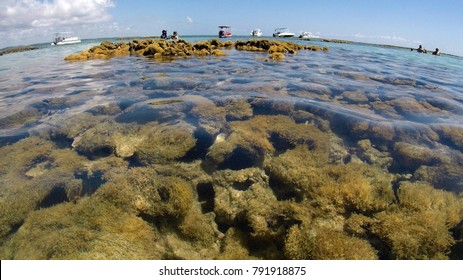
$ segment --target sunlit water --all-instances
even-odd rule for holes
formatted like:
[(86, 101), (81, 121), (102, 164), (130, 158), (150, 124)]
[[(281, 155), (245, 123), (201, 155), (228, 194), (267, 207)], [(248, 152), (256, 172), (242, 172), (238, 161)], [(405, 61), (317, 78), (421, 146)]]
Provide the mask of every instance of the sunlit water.
[[(287, 55), (284, 62), (271, 63), (263, 61), (264, 54), (228, 50), (229, 56), (222, 58), (180, 59), (163, 63), (136, 56), (74, 63), (63, 60), (65, 56), (91, 47), (100, 41), (92, 40), (75, 45), (63, 46), (43, 46), (37, 50), (0, 56), (0, 120), (29, 108), (38, 108), (43, 116), (25, 126), (0, 127), (2, 143), (9, 142), (6, 138), (25, 133), (40, 126), (53, 124), (65, 118), (99, 105), (104, 105), (125, 100), (130, 103), (142, 103), (148, 99), (194, 95), (201, 95), (213, 100), (233, 96), (245, 98), (258, 96), (285, 102), (297, 102), (350, 117), (395, 122), (407, 121), (407, 125), (443, 122), (458, 125), (463, 124), (463, 84), (463, 58), (445, 56), (437, 57), (399, 49), (362, 45), (296, 41), (302, 44), (329, 46), (330, 52), (315, 52), (303, 51), (296, 55)], [(358, 110), (354, 101), (343, 100), (340, 96), (345, 91), (359, 91), (370, 97), (368, 101), (361, 104), (362, 109), (375, 98), (379, 100), (410, 99), (420, 102), (425, 101), (442, 110), (437, 110), (405, 115), (400, 111), (396, 117), (377, 110)], [(48, 105), (46, 101), (54, 98), (72, 99), (72, 107), (54, 108)], [(192, 43), (205, 38), (188, 38)]]

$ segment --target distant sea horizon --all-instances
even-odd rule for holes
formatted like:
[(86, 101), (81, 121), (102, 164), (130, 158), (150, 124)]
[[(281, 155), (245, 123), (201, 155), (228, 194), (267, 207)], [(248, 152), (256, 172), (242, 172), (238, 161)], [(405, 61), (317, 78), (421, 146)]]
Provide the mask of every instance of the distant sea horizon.
[[(331, 38), (325, 38), (322, 37), (318, 38), (314, 38), (307, 41), (320, 41), (324, 40), (343, 41), (352, 44), (356, 44), (370, 46), (368, 45), (389, 48), (396, 48), (401, 49), (416, 50), (418, 46), (404, 46), (391, 44), (366, 42), (360, 41), (343, 39)], [(148, 35), (138, 36), (125, 36), (105, 37), (85, 38), (81, 38), (81, 40), (89, 41), (96, 40), (94, 41), (110, 40), (124, 40), (141, 39), (156, 38), (160, 39), (160, 35)], [(0, 52), (12, 49), (28, 47), (41, 47), (50, 45), (51, 41), (49, 42), (40, 42), (28, 44), (20, 45), (13, 45), (0, 48)], [(248, 35), (234, 35), (231, 37), (226, 39), (240, 38), (267, 39), (277, 39), (271, 36), (265, 36), (255, 37)], [(217, 38), (217, 35), (207, 34), (201, 34), (199, 35), (183, 35), (179, 38), (183, 39), (203, 37), (206, 38)], [(456, 57), (463, 58), (463, 55), (441, 52), (440, 55)], [(296, 36), (292, 38), (285, 38), (291, 40), (302, 40)], [(427, 54), (431, 54), (435, 49), (429, 49)]]

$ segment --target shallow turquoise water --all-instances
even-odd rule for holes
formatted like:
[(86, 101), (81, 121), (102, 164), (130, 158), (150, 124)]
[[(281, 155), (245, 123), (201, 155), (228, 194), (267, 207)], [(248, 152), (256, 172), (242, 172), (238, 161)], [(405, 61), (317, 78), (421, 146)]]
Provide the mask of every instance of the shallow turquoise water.
[[(26, 130), (60, 121), (60, 119), (96, 106), (127, 99), (136, 102), (158, 97), (189, 95), (203, 95), (214, 99), (232, 95), (245, 96), (260, 95), (286, 102), (292, 99), (328, 110), (367, 119), (385, 119), (402, 122), (404, 118), (396, 118), (377, 112), (360, 112), (350, 104), (346, 106), (340, 102), (335, 103), (311, 96), (306, 96), (300, 92), (318, 92), (329, 89), (331, 100), (345, 91), (359, 91), (389, 98), (409, 98), (419, 101), (425, 100), (444, 107), (445, 111), (406, 116), (405, 120), (419, 123), (446, 122), (461, 125), (463, 110), (463, 58), (445, 56), (437, 57), (399, 49), (356, 44), (336, 44), (317, 41), (307, 42), (296, 40), (298, 43), (330, 47), (330, 52), (302, 52), (297, 55), (290, 55), (281, 63), (268, 63), (258, 59), (265, 55), (229, 50), (229, 56), (224, 58), (180, 59), (167, 63), (155, 62), (143, 57), (130, 57), (74, 63), (64, 62), (64, 56), (92, 47), (100, 40), (86, 40), (82, 44), (60, 47), (43, 45), (39, 50), (0, 56), (0, 120), (31, 107), (39, 107), (44, 116), (26, 126), (0, 127), (2, 137), (23, 134)], [(51, 98), (72, 98), (74, 106), (63, 108), (48, 108), (44, 102)], [(186, 39), (192, 42), (210, 38), (192, 37)], [(167, 74), (162, 77), (155, 77), (160, 73)], [(404, 82), (393, 82), (397, 78)]]
[[(337, 121), (348, 119), (410, 127), (442, 123), (459, 127), (463, 125), (463, 59), (457, 57), (424, 55), (404, 49), (358, 44), (340, 44), (317, 41), (308, 42), (292, 39), (297, 43), (330, 47), (329, 52), (317, 52), (303, 51), (296, 55), (287, 55), (283, 62), (265, 62), (266, 54), (228, 50), (229, 55), (225, 57), (179, 59), (167, 62), (152, 61), (148, 58), (135, 56), (73, 63), (65, 61), (64, 57), (98, 44), (102, 40), (86, 40), (81, 44), (62, 46), (41, 45), (39, 50), (0, 56), (0, 144), (12, 143), (42, 128), (57, 125), (64, 119), (97, 106), (123, 102), (126, 106), (147, 107), (146, 101), (158, 98), (172, 98), (194, 95), (204, 96), (214, 101), (230, 97), (245, 98), (263, 98), (281, 104), (296, 104), (307, 111), (338, 115)], [(33, 117), (26, 119), (25, 123), (9, 121), (16, 115), (32, 110)], [(342, 96), (346, 92), (353, 92), (365, 97), (359, 100)], [(193, 42), (212, 38), (206, 37), (188, 37), (189, 41)], [(387, 103), (387, 108), (374, 106)], [(233, 40), (246, 40), (250, 38), (244, 37)]]

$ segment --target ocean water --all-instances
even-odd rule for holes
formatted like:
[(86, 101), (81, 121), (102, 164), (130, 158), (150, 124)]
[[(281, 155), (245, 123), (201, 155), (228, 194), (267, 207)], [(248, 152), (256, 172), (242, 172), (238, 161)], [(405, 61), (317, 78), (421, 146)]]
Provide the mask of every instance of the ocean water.
[[(65, 46), (40, 45), (37, 50), (0, 56), (0, 144), (3, 170), (0, 174), (2, 209), (9, 213), (19, 208), (17, 215), (5, 214), (2, 220), (2, 258), (227, 258), (395, 258), (454, 258), (460, 254), (462, 210), (463, 170), (463, 59), (459, 57), (425, 55), (406, 49), (353, 43), (343, 44), (293, 39), (295, 43), (328, 47), (329, 51), (301, 51), (295, 55), (287, 54), (283, 61), (268, 61), (266, 53), (227, 50), (224, 57), (194, 57), (160, 61), (145, 57), (131, 56), (81, 62), (67, 62), (64, 57), (99, 44), (102, 40), (85, 40), (80, 44)], [(442, 244), (429, 245), (437, 251), (406, 255), (399, 252), (415, 252), (413, 246), (400, 249), (402, 243), (386, 232), (388, 221), (384, 213), (398, 213), (408, 206), (418, 213), (421, 207), (403, 203), (410, 197), (435, 196), (438, 202), (428, 202), (435, 211), (424, 216), (442, 220)], [(110, 189), (110, 183), (133, 187), (139, 198), (131, 198), (135, 208), (117, 210), (127, 224), (111, 227), (113, 216), (102, 210), (95, 210), (103, 221), (98, 222), (83, 209), (101, 202), (101, 196)], [(299, 236), (328, 236), (320, 244), (330, 243), (331, 238), (339, 238), (341, 244), (367, 249), (355, 255), (337, 254), (318, 248), (300, 252), (291, 247), (300, 243)], [(188, 222), (188, 211), (177, 213), (184, 206), (170, 199), (185, 192), (176, 193), (176, 180), (182, 180), (192, 192), (192, 209), (199, 209), (195, 222)], [(77, 246), (64, 237), (55, 242), (64, 248), (59, 250), (49, 245), (38, 245), (34, 238), (47, 243), (46, 236), (52, 233), (82, 240)], [(364, 223), (361, 230), (353, 231), (349, 222), (360, 214), (373, 220)], [(352, 188), (352, 196), (368, 202), (361, 206), (351, 201), (350, 195), (332, 190), (333, 186)], [(214, 229), (198, 238), (194, 225), (203, 223)], [(89, 215), (88, 223), (75, 218), (65, 223), (56, 216)], [(368, 171), (347, 175), (340, 173), (345, 166), (346, 170), (372, 168), (382, 174)], [(296, 207), (310, 209), (309, 220), (298, 218)], [(378, 194), (376, 182), (385, 181), (384, 197), (370, 199)], [(417, 214), (418, 224), (425, 229), (436, 225)], [(226, 251), (237, 241), (247, 254)], [(430, 241), (411, 230), (407, 232), (417, 238), (408, 243)], [(149, 198), (146, 188), (156, 189), (162, 199)], [(154, 182), (142, 187), (132, 182), (153, 177)], [(357, 189), (367, 179), (369, 195)], [(187, 37), (190, 42), (212, 39), (208, 37)], [(138, 248), (121, 253), (128, 242)], [(143, 245), (131, 235), (134, 230), (139, 232)], [(115, 247), (111, 252), (100, 249), (106, 245)], [(158, 253), (146, 252), (145, 248), (157, 248)], [(292, 210), (280, 210), (289, 202)], [(305, 232), (302, 225), (308, 225), (313, 231)], [(165, 182), (167, 192), (156, 183)], [(337, 174), (322, 179), (319, 174)], [(382, 206), (374, 204), (383, 199)], [(232, 40), (249, 40), (245, 37)]]
[[(423, 55), (402, 49), (356, 44), (339, 44), (316, 41), (307, 42), (296, 40), (297, 43), (330, 47), (330, 52), (302, 52), (297, 55), (286, 57), (284, 63), (267, 63), (258, 59), (266, 55), (234, 51), (229, 51), (229, 56), (222, 59), (178, 59), (168, 63), (158, 63), (142, 57), (125, 57), (105, 61), (99, 60), (80, 63), (71, 63), (64, 60), (65, 56), (87, 49), (98, 44), (102, 40), (86, 40), (81, 44), (57, 47), (42, 44), (38, 50), (7, 55), (0, 57), (1, 88), (0, 105), (0, 120), (29, 108), (43, 107), (43, 101), (52, 98), (72, 98), (76, 105), (68, 109), (43, 111), (43, 116), (27, 126), (1, 127), (1, 142), (6, 142), (5, 137), (23, 134), (28, 130), (52, 123), (99, 105), (106, 105), (126, 98), (138, 102), (164, 95), (174, 96), (199, 95), (214, 98), (224, 98), (231, 96), (246, 98), (257, 95), (272, 99), (279, 98), (281, 102), (302, 102), (351, 117), (386, 120), (398, 124), (405, 121), (409, 126), (442, 122), (461, 126), (463, 90), (461, 83), (463, 72), (463, 59), (458, 57)], [(359, 91), (386, 99), (407, 99), (440, 104), (444, 107), (408, 115), (398, 112), (396, 117), (373, 110), (359, 112), (355, 102), (344, 102), (339, 97), (346, 91)], [(300, 91), (317, 91), (317, 86), (326, 89), (330, 94), (319, 98), (305, 97)], [(162, 78), (164, 86), (156, 87), (156, 74), (167, 74)], [(191, 43), (212, 38), (208, 37), (193, 37), (187, 38)], [(261, 88), (274, 87), (273, 92), (262, 92)], [(363, 108), (365, 104), (356, 104)]]

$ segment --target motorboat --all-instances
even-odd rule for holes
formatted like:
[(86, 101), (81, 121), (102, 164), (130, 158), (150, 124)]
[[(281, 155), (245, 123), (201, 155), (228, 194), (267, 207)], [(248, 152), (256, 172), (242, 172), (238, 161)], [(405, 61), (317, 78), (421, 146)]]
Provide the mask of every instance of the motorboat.
[(314, 33), (308, 32), (302, 32), (300, 36), (298, 37), (302, 39), (307, 39), (320, 38), (319, 36), (312, 34)]
[(232, 36), (231, 27), (232, 26), (227, 26), (221, 25), (223, 26), (218, 26), (219, 28), (219, 38), (225, 38), (230, 37)]
[(252, 30), (250, 34), (251, 36), (260, 37), (262, 34), (261, 30), (258, 28), (256, 28)]
[(53, 43), (52, 41), (51, 45), (62, 45), (79, 43), (81, 42), (80, 38), (75, 35), (71, 32), (60, 32), (54, 34)]
[(290, 32), (288, 28), (277, 28), (273, 34), (273, 37), (294, 37), (295, 35), (294, 33)]

